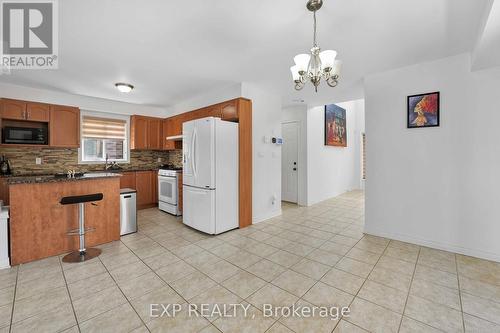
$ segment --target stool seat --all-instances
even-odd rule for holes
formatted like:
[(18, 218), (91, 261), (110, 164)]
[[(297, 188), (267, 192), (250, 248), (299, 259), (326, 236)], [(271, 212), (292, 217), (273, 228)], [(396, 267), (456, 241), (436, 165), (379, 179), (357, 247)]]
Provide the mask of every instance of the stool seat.
[(96, 193), (94, 194), (83, 195), (75, 196), (70, 196), (64, 197), (60, 200), (60, 204), (64, 205), (82, 203), (100, 201), (104, 198), (102, 193)]
[(81, 262), (92, 259), (100, 255), (102, 251), (99, 249), (93, 248), (85, 249), (85, 234), (88, 232), (95, 231), (95, 228), (85, 228), (84, 222), (85, 218), (85, 203), (92, 202), (95, 206), (94, 202), (100, 201), (104, 198), (102, 193), (94, 193), (92, 194), (87, 194), (83, 195), (62, 197), (59, 204), (63, 205), (78, 204), (79, 208), (78, 211), (79, 227), (80, 228), (68, 231), (68, 236), (79, 236), (79, 250), (70, 253), (63, 257), (62, 261), (72, 263)]

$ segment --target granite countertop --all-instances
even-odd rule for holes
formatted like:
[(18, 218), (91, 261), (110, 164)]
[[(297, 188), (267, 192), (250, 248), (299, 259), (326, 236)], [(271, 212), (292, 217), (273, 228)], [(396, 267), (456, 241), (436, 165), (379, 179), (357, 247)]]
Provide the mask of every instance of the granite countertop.
[(121, 177), (120, 173), (114, 172), (92, 172), (90, 173), (85, 173), (79, 176), (73, 178), (69, 178), (64, 176), (49, 175), (31, 176), (12, 176), (7, 179), (8, 185), (27, 184), (42, 183), (61, 182), (76, 181), (93, 180), (97, 179), (106, 178)]
[[(99, 173), (106, 173), (117, 174), (130, 172), (147, 171), (157, 171), (160, 169), (158, 168), (153, 168), (150, 167), (146, 168), (137, 168), (125, 169), (103, 170), (99, 170), (81, 171), (86, 174)], [(38, 174), (34, 173), (36, 174), (18, 174), (4, 175), (0, 175), (0, 178), (20, 178), (39, 177), (37, 178), (44, 177), (52, 177), (55, 175), (53, 174), (41, 174), (43, 173)]]

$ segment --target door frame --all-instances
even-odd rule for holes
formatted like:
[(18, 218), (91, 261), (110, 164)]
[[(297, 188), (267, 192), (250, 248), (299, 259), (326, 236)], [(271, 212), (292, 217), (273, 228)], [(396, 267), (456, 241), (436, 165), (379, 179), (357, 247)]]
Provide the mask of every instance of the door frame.
[[(301, 121), (297, 120), (286, 120), (281, 122), (281, 128), (283, 134), (283, 125), (288, 124), (295, 123), (297, 127), (297, 166), (298, 170), (297, 175), (297, 200), (296, 205), (300, 205), (302, 201), (301, 198), (301, 185), (300, 187), (302, 177), (301, 176), (302, 168), (306, 166), (305, 165), (303, 166), (301, 162), (302, 162), (301, 155), (301, 147), (300, 143), (301, 137), (301, 125), (302, 127)], [(281, 163), (281, 167), (283, 167), (283, 158), (282, 156)], [(284, 192), (283, 191), (283, 187), (281, 187), (281, 191)], [(289, 202), (287, 201), (282, 199), (282, 201), (284, 201)], [(283, 199), (283, 194), (281, 196)]]

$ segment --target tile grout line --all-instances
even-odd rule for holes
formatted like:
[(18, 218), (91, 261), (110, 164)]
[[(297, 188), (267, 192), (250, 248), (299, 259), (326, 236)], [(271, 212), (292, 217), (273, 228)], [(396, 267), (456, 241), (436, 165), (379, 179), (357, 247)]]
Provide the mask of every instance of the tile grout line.
[(416, 272), (417, 266), (419, 259), (421, 251), (421, 246), (419, 246), (419, 248), (417, 256), (415, 263), (415, 266), (413, 271), (412, 276), (406, 298), (405, 303), (403, 308), (403, 312), (398, 329), (398, 333), (401, 329), (401, 328), (405, 312), (408, 301), (410, 294), (414, 278)]
[(455, 260), (455, 266), (457, 274), (458, 291), (460, 304), (461, 313), (462, 321), (462, 326), (464, 333), (465, 331), (465, 321), (463, 307), (462, 298), (462, 294), (460, 284), (460, 276), (458, 266), (458, 260), (456, 252), (454, 256)]
[[(121, 288), (115, 279), (106, 266), (102, 261), (100, 257), (98, 257), (99, 261), (104, 267), (106, 271), (113, 281), (120, 292), (136, 314), (146, 329), (150, 332), (150, 330), (142, 318), (133, 306), (128, 298), (122, 290)], [(133, 253), (133, 251), (129, 249), (127, 245), (120, 240), (120, 243), (124, 244), (127, 248), (128, 249)], [(106, 312), (110, 311), (122, 305), (123, 304), (121, 304), (116, 307), (107, 311)], [(94, 316), (94, 317), (87, 319), (89, 320), (98, 316)], [(138, 327), (131, 330), (131, 331), (135, 329), (140, 328)]]
[(75, 311), (73, 302), (71, 294), (69, 290), (68, 284), (66, 278), (63, 266), (62, 265), (62, 257), (61, 259), (58, 255), (59, 263), (65, 284), (66, 290), (68, 294), (70, 302), (75, 320), (78, 331), (78, 332), (82, 332), (81, 331), (78, 319), (76, 315), (76, 311)]
[[(384, 250), (381, 254), (376, 263), (375, 263), (370, 271), (364, 280), (362, 284), (354, 296), (353, 299), (349, 305), (349, 310), (351, 309), (352, 305), (356, 298), (357, 296), (358, 298), (359, 293), (362, 289), (371, 274), (382, 257), (388, 247), (390, 243), (390, 239), (385, 246)], [(346, 319), (348, 322), (357, 326), (359, 326), (355, 324)], [(369, 301), (368, 302), (376, 305), (379, 306), (381, 306), (377, 304)], [(355, 244), (357, 245), (359, 242)], [(363, 328), (363, 329), (367, 330), (364, 328)]]
[(12, 302), (11, 316), (10, 320), (9, 329), (9, 333), (12, 331), (12, 327), (13, 321), (14, 310), (16, 299), (17, 287), (19, 275), (19, 269), (20, 265), (18, 265), (16, 271), (16, 279), (14, 289), (14, 296)]
[[(297, 301), (292, 304), (292, 306), (296, 304), (300, 301), (302, 300), (309, 303), (307, 300), (303, 299), (303, 296), (307, 294), (312, 288), (320, 282), (321, 282), (321, 279), (333, 269), (339, 269), (334, 266), (343, 259), (347, 255), (349, 251), (353, 248), (363, 239), (365, 235), (363, 233), (363, 236), (354, 243), (346, 253), (342, 255), (338, 255), (340, 258), (333, 266), (327, 265), (325, 266), (329, 266), (329, 270), (322, 275), (301, 297), (298, 297)], [(350, 225), (341, 229), (341, 231), (331, 234), (334, 234), (335, 235), (325, 240), (324, 241), (321, 245), (317, 246), (318, 247), (310, 246), (315, 250), (311, 251), (307, 256), (302, 256), (302, 258), (299, 262), (304, 259), (307, 259), (324, 265), (326, 265), (322, 263), (313, 259), (307, 257), (310, 253), (315, 252), (313, 251), (317, 250), (327, 242), (329, 241), (333, 242), (332, 239), (338, 235), (350, 238), (353, 238), (349, 236), (341, 235), (340, 232), (342, 232), (354, 225), (353, 221), (352, 223), (347, 223)], [(279, 321), (282, 317), (281, 315), (271, 326), (268, 330), (278, 322), (289, 329), (294, 332), (291, 328), (280, 322)], [(342, 318), (339, 318), (337, 324), (333, 327), (332, 332), (334, 331), (340, 322)], [(299, 272), (293, 271), (296, 272), (296, 273), (309, 278), (314, 279)], [(320, 224), (329, 225), (328, 223), (324, 223), (318, 222), (311, 220), (309, 220)], [(289, 292), (275, 285), (270, 282), (269, 283), (278, 288), (287, 292)], [(315, 230), (324, 231), (326, 230), (323, 230), (310, 227), (309, 227), (307, 227)], [(295, 255), (297, 255), (297, 254), (281, 249), (279, 249)], [(334, 287), (327, 284), (329, 286), (333, 288), (341, 291), (344, 292), (344, 291)], [(301, 225), (299, 223), (289, 222), (289, 223), (297, 225)], [(337, 254), (325, 250), (325, 252), (327, 252), (331, 254), (337, 255)], [(336, 244), (338, 244), (344, 246), (350, 246), (348, 245), (342, 244), (334, 242)], [(285, 231), (282, 232), (290, 231), (290, 229), (286, 229)], [(291, 267), (287, 268), (292, 270), (293, 264)], [(287, 221), (281, 220), (285, 223)], [(272, 262), (276, 265), (278, 263)], [(359, 326), (352, 324), (355, 326), (359, 327)], [(295, 297), (296, 295), (291, 294)], [(260, 288), (259, 289), (259, 290), (263, 288), (264, 287)], [(331, 231), (327, 231), (325, 232), (330, 232)], [(279, 233), (278, 235), (275, 236), (279, 236)], [(316, 215), (319, 216), (321, 215)], [(305, 245), (307, 244), (302, 244)]]
[[(243, 268), (228, 261), (226, 259), (214, 254), (208, 249), (202, 248), (204, 250), (209, 252), (220, 259), (231, 264), (241, 270), (266, 282), (266, 284), (260, 288), (255, 291), (246, 298), (242, 298), (243, 301), (247, 302), (248, 298), (263, 288), (268, 284), (271, 284), (281, 290), (287, 292), (289, 292), (265, 280), (246, 270), (249, 267), (253, 265), (253, 264), (245, 268)], [(195, 270), (200, 272), (209, 278), (213, 281), (218, 285), (227, 290), (231, 293), (234, 293), (222, 285), (224, 281), (228, 280), (236, 274), (233, 275), (220, 282), (214, 280), (209, 276), (204, 273), (194, 266), (185, 261), (186, 258), (178, 258), (182, 261), (195, 269)], [(315, 247), (313, 246), (307, 245), (314, 249), (312, 252), (320, 248), (324, 244), (329, 241), (336, 236), (341, 234), (337, 233), (331, 233), (335, 235), (327, 239), (320, 239), (323, 241), (320, 245)], [(246, 248), (242, 248), (237, 246), (232, 243), (226, 241), (222, 241), (226, 244), (228, 244), (237, 248), (240, 250), (247, 251)], [(171, 252), (170, 250), (165, 247), (161, 244), (157, 242), (149, 236), (145, 234), (142, 234), (146, 237), (152, 240), (164, 248), (168, 251)], [(277, 249), (274, 253), (280, 251), (280, 250), (300, 257), (300, 256), (296, 254), (279, 248), (274, 248)], [(342, 229), (340, 232), (344, 231), (353, 225), (353, 223), (349, 223), (349, 225)], [(136, 253), (125, 244), (127, 243), (122, 243), (131, 251), (142, 261), (142, 259), (135, 254)], [(252, 238), (245, 235), (237, 235), (243, 237), (247, 239), (257, 241)], [(286, 269), (291, 269), (291, 267), (286, 267), (274, 262), (273, 263), (282, 267)], [(271, 327), (277, 322), (278, 322), (281, 316), (272, 323)], [(363, 237), (361, 237), (351, 248), (355, 246)], [(256, 255), (261, 258), (259, 261), (267, 258)], [(180, 295), (188, 304), (190, 302)], [(283, 232), (290, 231), (290, 229), (284, 229)], [(298, 300), (294, 304), (303, 298), (299, 297), (298, 296)], [(301, 224), (296, 224), (292, 222), (289, 223), (296, 225), (300, 225)], [(302, 256), (301, 259), (307, 258), (306, 256)], [(311, 229), (323, 231), (323, 230), (311, 228)], [(299, 274), (305, 276), (305, 275), (298, 272), (295, 273)], [(186, 239), (184, 239), (193, 244), (197, 245)], [(174, 291), (176, 290), (167, 283)], [(310, 290), (319, 280), (309, 289)], [(147, 266), (151, 269), (146, 263), (143, 263)], [(340, 261), (345, 255), (338, 260)], [(275, 235), (269, 234), (272, 236), (279, 236)], [(330, 270), (334, 267), (330, 266)], [(161, 280), (165, 282), (162, 278), (160, 277)], [(317, 262), (317, 261), (310, 259), (311, 260)], [(295, 297), (296, 295), (291, 294)], [(249, 304), (253, 306), (250, 302)], [(352, 237), (346, 236), (350, 238)], [(235, 296), (239, 297), (238, 295)], [(258, 308), (255, 309), (259, 310)], [(183, 236), (178, 236), (181, 237)], [(302, 244), (305, 245), (307, 244)]]

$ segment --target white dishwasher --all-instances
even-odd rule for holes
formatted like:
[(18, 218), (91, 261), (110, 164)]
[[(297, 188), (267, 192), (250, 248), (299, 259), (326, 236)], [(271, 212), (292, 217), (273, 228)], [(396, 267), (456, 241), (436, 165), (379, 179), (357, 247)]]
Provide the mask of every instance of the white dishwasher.
[(137, 194), (136, 190), (128, 188), (120, 189), (120, 234), (121, 236), (132, 233), (137, 232), (137, 213), (136, 198)]

